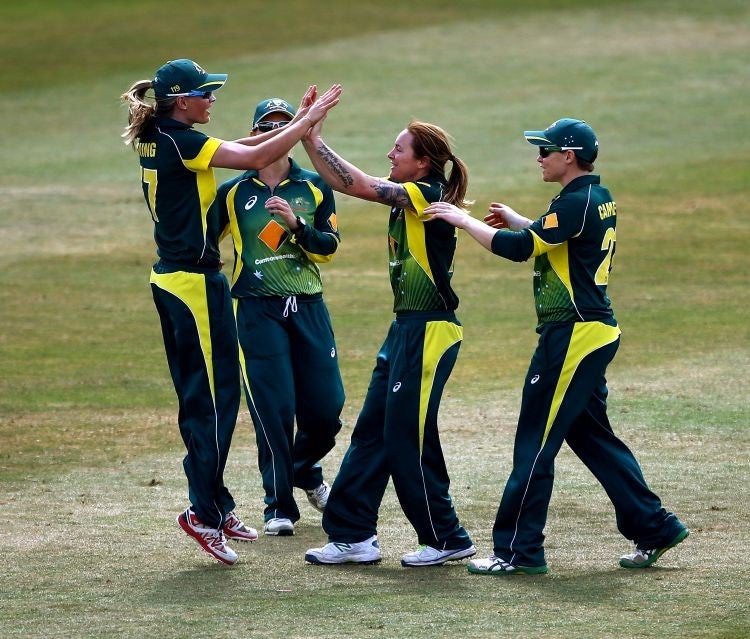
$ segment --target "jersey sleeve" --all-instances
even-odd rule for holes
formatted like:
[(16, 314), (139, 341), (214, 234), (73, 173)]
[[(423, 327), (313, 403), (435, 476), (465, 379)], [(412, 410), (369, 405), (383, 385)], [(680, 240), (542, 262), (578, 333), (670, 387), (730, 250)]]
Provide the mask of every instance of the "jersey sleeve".
[(293, 237), (292, 241), (304, 250), (310, 260), (316, 263), (323, 263), (330, 262), (338, 248), (340, 241), (340, 235), (338, 229), (334, 198), (332, 189), (322, 180), (307, 181), (317, 204), (312, 225), (306, 225), (299, 237)]
[(491, 249), (492, 253), (516, 262), (522, 262), (527, 260), (533, 255), (534, 243), (532, 234), (527, 228), (520, 231), (498, 230), (492, 238)]
[(421, 181), (415, 182), (406, 182), (402, 184), (406, 190), (411, 202), (411, 207), (404, 210), (415, 215), (418, 219), (423, 220), (427, 217), (424, 213), (424, 209), (432, 203), (440, 201), (443, 194), (442, 185), (438, 183), (430, 183)]
[(533, 240), (533, 256), (541, 255), (581, 233), (585, 220), (585, 207), (579, 202), (577, 197), (558, 197), (552, 202), (547, 213), (534, 222), (528, 229)]
[(209, 137), (202, 133), (193, 129), (185, 131), (186, 135), (175, 138), (181, 158), (185, 167), (195, 172), (199, 172), (208, 170), (214, 154), (224, 141), (217, 138)]
[(240, 180), (242, 176), (238, 176), (227, 181), (220, 185), (217, 190), (217, 195), (215, 205), (217, 209), (218, 222), (218, 226), (220, 233), (220, 239), (223, 239), (230, 231), (230, 224), (229, 209), (227, 199), (231, 188)]

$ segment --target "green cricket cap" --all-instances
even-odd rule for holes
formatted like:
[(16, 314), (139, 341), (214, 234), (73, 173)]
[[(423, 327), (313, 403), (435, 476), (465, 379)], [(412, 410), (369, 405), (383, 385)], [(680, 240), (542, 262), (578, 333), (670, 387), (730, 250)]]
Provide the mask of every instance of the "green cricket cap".
[(255, 129), (260, 122), (267, 116), (272, 113), (283, 113), (293, 118), (296, 112), (293, 106), (286, 101), (280, 98), (271, 98), (262, 101), (256, 106), (253, 117), (252, 124), (252, 129)]
[(573, 150), (576, 156), (587, 162), (594, 163), (598, 154), (598, 140), (593, 130), (585, 121), (571, 118), (563, 118), (556, 121), (544, 130), (538, 131), (524, 131), (524, 136), (529, 143), (542, 147), (556, 147), (563, 150)]
[(154, 93), (157, 98), (165, 98), (190, 95), (192, 93), (200, 93), (218, 90), (224, 85), (228, 78), (227, 74), (210, 74), (194, 61), (187, 59), (179, 59), (169, 61), (157, 70), (153, 83)]

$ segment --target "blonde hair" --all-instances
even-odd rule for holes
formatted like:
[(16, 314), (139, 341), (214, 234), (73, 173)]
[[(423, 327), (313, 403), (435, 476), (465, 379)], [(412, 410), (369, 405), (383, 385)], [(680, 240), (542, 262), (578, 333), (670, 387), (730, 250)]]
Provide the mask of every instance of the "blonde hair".
[(124, 93), (120, 97), (121, 101), (128, 106), (128, 124), (120, 137), (124, 138), (124, 143), (135, 147), (136, 140), (141, 136), (149, 125), (151, 118), (157, 115), (170, 115), (176, 101), (175, 98), (160, 99), (155, 98), (153, 102), (146, 99), (146, 92), (153, 87), (153, 80), (141, 80), (136, 82)]
[(462, 208), (470, 206), (473, 202), (464, 198), (468, 187), (468, 169), (465, 163), (451, 152), (450, 137), (443, 129), (436, 125), (412, 119), (407, 128), (414, 138), (412, 145), (415, 156), (419, 158), (426, 157), (430, 160), (430, 171), (445, 176), (445, 166), (449, 160), (453, 164), (447, 180), (447, 190), (443, 200)]

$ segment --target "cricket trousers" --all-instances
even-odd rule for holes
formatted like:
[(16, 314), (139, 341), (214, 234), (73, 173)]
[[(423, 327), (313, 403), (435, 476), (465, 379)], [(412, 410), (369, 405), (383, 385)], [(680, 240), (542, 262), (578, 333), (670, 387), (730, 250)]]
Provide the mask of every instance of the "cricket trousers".
[(182, 464), (188, 481), (190, 503), (195, 513), (208, 526), (221, 529), (225, 515), (234, 509), (235, 503), (224, 483), (223, 475), (238, 413), (241, 389), (240, 382), (237, 335), (228, 283), (221, 272), (200, 273), (170, 270), (157, 263), (152, 271), (150, 280), (153, 297), (160, 319), (167, 359), (179, 405), (178, 420), (181, 435), (187, 451)]
[(345, 399), (331, 319), (321, 294), (311, 295), (252, 297), (234, 299), (240, 347), (240, 358), (247, 402), (255, 429), (259, 464), (265, 495), (264, 519), (287, 518), (295, 523), (301, 516), (293, 495), (294, 486), (306, 490), (315, 488), (323, 482), (323, 472), (319, 462), (335, 446), (335, 438), (341, 427), (340, 415)]
[(513, 468), (502, 497), (493, 529), (494, 554), (517, 566), (545, 566), (543, 533), (553, 486), (555, 458), (564, 440), (600, 482), (614, 506), (619, 532), (642, 548), (654, 548), (667, 543), (684, 528), (675, 515), (662, 508), (660, 500), (647, 486), (638, 463), (629, 448), (613, 433), (606, 412), (607, 391), (605, 373), (619, 346), (620, 331), (617, 326), (594, 321), (586, 322), (545, 324), (540, 330), (540, 338), (526, 377), (514, 446)]
[(471, 545), (471, 539), (459, 522), (449, 491), (450, 482), (438, 434), (438, 412), (443, 390), (455, 363), (462, 338), (462, 328), (452, 313), (405, 313), (397, 315), (379, 352), (363, 406), (352, 434), (351, 441), (333, 485), (323, 517), (323, 527), (331, 541), (354, 543), (362, 541), (377, 533), (378, 511), (390, 476), (403, 511), (417, 533), (419, 543), (442, 549), (462, 549)]

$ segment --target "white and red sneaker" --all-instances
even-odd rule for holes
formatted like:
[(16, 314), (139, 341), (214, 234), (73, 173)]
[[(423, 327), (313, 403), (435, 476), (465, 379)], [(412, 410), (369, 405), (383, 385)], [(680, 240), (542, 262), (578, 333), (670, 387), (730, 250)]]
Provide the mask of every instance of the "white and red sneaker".
[(231, 540), (252, 542), (258, 540), (258, 533), (256, 529), (247, 526), (239, 519), (234, 511), (226, 515), (223, 527), (223, 532), (227, 539)]
[(228, 565), (232, 565), (238, 560), (238, 555), (230, 548), (226, 544), (226, 538), (222, 530), (206, 527), (205, 525), (189, 507), (177, 517), (177, 521), (184, 532), (196, 540), (203, 550), (217, 560)]

